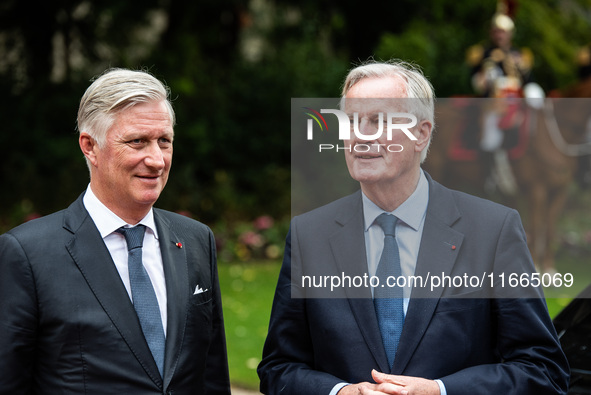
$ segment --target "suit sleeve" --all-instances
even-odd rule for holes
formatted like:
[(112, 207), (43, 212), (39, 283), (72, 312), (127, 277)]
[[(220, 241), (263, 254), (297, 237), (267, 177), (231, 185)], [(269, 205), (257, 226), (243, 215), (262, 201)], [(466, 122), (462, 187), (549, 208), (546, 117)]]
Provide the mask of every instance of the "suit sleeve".
[(37, 326), (37, 304), (34, 277), (25, 252), (17, 240), (9, 233), (0, 236), (0, 310), (2, 317), (0, 321), (0, 351), (2, 355), (0, 359), (0, 393), (29, 394), (33, 380), (35, 347)]
[[(263, 351), (263, 358), (258, 368), (258, 373), (261, 381), (260, 388), (262, 393), (272, 395), (329, 394), (333, 387), (343, 381), (332, 375), (314, 369), (314, 353), (306, 313), (306, 300), (302, 295), (292, 294), (291, 276), (292, 272), (292, 257), (297, 260), (297, 243), (292, 255), (292, 238), (297, 239), (296, 227), (294, 222), (287, 236), (283, 264), (280, 272), (272, 309), (268, 334)], [(298, 293), (297, 286), (292, 292)]]
[[(489, 394), (493, 393), (504, 394), (566, 394), (570, 375), (568, 363), (560, 345), (556, 332), (549, 316), (543, 295), (540, 291), (537, 298), (496, 298), (492, 300), (491, 321), (496, 327), (496, 352), (501, 362), (495, 364), (479, 365), (473, 366), (442, 378), (448, 394)], [(519, 216), (514, 210), (507, 217), (500, 233), (495, 254), (495, 269), (497, 273), (534, 272), (533, 267)]]
[(211, 262), (212, 284), (214, 288), (214, 299), (212, 323), (212, 341), (208, 353), (205, 375), (206, 381), (206, 394), (211, 395), (215, 394), (226, 395), (230, 394), (230, 385), (225, 334), (223, 318), (221, 293), (219, 283), (217, 264), (215, 240), (212, 232), (209, 230), (209, 246), (211, 253)]

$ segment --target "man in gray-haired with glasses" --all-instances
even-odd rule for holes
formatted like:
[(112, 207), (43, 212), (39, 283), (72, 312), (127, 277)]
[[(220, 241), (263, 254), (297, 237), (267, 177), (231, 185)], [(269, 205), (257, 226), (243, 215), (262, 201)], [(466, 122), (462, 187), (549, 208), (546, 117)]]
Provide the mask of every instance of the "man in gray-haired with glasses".
[(90, 171), (90, 185), (67, 209), (21, 225), (0, 236), (0, 354), (0, 394), (230, 394), (226, 349), (214, 238), (210, 229), (197, 221), (153, 207), (167, 181), (172, 159), (175, 117), (169, 98), (168, 88), (147, 72), (111, 68), (95, 80), (82, 97), (78, 114), (79, 143)]
[[(490, 297), (486, 289), (457, 284), (431, 289), (398, 281), (411, 278), (428, 279), (432, 274), (460, 280), (476, 273), (496, 276), (503, 271), (531, 273), (534, 269), (518, 213), (500, 205), (446, 188), (433, 180), (420, 167), (426, 156), (434, 125), (434, 96), (432, 86), (417, 68), (403, 62), (380, 63), (372, 62), (353, 69), (345, 80), (340, 108), (350, 117), (355, 134), (343, 141), (345, 159), (350, 176), (360, 184), (360, 191), (293, 218), (287, 239), (283, 264), (279, 277), (262, 361), (258, 368), (262, 392), (271, 395), (350, 395), (529, 394), (565, 394), (568, 386), (569, 368), (548, 313), (542, 294), (538, 289), (525, 289), (522, 297)], [(400, 130), (384, 134), (385, 113), (414, 120), (410, 136)], [(312, 277), (323, 280), (331, 279), (327, 286), (303, 281)], [(337, 278), (342, 286), (331, 287)], [(397, 149), (383, 149), (392, 145)]]

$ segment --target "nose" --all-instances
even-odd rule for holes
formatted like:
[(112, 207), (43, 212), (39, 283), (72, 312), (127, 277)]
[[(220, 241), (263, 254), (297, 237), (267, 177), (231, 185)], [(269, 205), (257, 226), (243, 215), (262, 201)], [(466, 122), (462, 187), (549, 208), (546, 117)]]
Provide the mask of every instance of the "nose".
[(162, 149), (156, 141), (152, 141), (146, 148), (146, 155), (144, 161), (147, 166), (154, 169), (160, 170), (165, 167), (165, 157)]
[(373, 122), (366, 117), (360, 117), (360, 119), (354, 119), (354, 138), (356, 142), (361, 142), (365, 143), (370, 142), (375, 142), (381, 135), (383, 131), (383, 122)]
[(369, 135), (375, 133), (375, 129), (376, 129), (366, 117), (364, 117), (359, 120), (359, 130), (361, 134), (365, 135)]

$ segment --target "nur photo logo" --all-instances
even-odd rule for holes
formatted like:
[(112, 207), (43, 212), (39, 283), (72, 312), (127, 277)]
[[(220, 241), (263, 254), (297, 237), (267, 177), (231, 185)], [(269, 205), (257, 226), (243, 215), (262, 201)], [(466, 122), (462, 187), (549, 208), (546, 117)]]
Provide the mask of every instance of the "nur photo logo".
[[(319, 144), (319, 152), (327, 150), (333, 150), (337, 152), (343, 150), (359, 152), (368, 152), (373, 149), (378, 151), (384, 149), (390, 152), (399, 152), (403, 150), (402, 144), (386, 144), (377, 142), (385, 133), (387, 141), (391, 141), (395, 130), (400, 130), (411, 140), (416, 141), (417, 139), (409, 129), (417, 125), (417, 119), (415, 115), (404, 112), (380, 112), (371, 114), (371, 116), (365, 118), (365, 122), (375, 126), (367, 127), (367, 125), (360, 127), (363, 123), (364, 118), (360, 119), (358, 111), (350, 114), (340, 110), (323, 108), (317, 111), (310, 107), (303, 107), (307, 116), (311, 117), (307, 119), (306, 140), (313, 140), (315, 123), (321, 132), (329, 132), (328, 124), (325, 118), (322, 114), (334, 114), (338, 123), (338, 139), (346, 142), (352, 140), (352, 132), (356, 139), (363, 141), (374, 141), (374, 143), (368, 144), (358, 143), (353, 146), (349, 145), (341, 146), (323, 143)], [(372, 133), (368, 133), (368, 129), (376, 129)]]

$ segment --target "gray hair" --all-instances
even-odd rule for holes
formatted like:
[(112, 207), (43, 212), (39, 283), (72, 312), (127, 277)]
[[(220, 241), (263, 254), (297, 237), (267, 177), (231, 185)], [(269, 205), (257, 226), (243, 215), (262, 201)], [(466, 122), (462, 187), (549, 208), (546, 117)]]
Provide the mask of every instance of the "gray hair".
[[(434, 89), (432, 85), (427, 79), (419, 67), (410, 63), (398, 60), (392, 60), (385, 62), (378, 62), (371, 60), (360, 65), (352, 69), (348, 74), (343, 85), (341, 98), (344, 99), (349, 90), (360, 81), (366, 78), (401, 77), (406, 83), (407, 98), (413, 99), (412, 109), (407, 109), (417, 117), (419, 121), (426, 120), (432, 123), (432, 132), (435, 128), (434, 111), (434, 104), (435, 98)], [(431, 141), (432, 133), (427, 146), (421, 153), (421, 164), (426, 158)]]
[(95, 140), (101, 149), (105, 145), (107, 132), (112, 125), (117, 114), (137, 104), (158, 101), (164, 101), (170, 116), (171, 124), (175, 125), (175, 114), (169, 99), (170, 91), (162, 82), (147, 72), (115, 68), (107, 70), (95, 80), (88, 88), (81, 99), (77, 119), (77, 129), (81, 132), (86, 132)]

